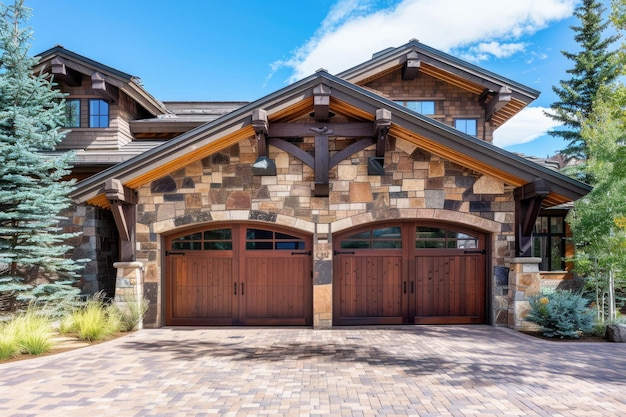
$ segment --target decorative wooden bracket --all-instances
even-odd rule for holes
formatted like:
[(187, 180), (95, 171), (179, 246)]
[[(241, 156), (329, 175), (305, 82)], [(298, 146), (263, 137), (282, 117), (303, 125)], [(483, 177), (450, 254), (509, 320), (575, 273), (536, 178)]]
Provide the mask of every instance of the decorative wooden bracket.
[(517, 256), (527, 257), (531, 256), (532, 238), (533, 229), (539, 213), (543, 199), (550, 194), (550, 188), (542, 178), (536, 178), (533, 182), (517, 188), (514, 191), (515, 204), (516, 244), (516, 250)]
[(80, 86), (82, 83), (82, 75), (78, 72), (68, 67), (67, 66), (65, 61), (62, 58), (56, 57), (51, 60), (51, 71), (54, 76), (55, 80), (63, 82), (69, 86)]
[(388, 134), (391, 124), (391, 112), (386, 109), (377, 109), (376, 112), (375, 127), (377, 139), (376, 150), (376, 157), (384, 157), (385, 150), (387, 142), (387, 138)]
[(252, 167), (253, 175), (264, 176), (276, 176), (276, 166), (274, 161), (268, 157), (267, 137), (266, 136), (268, 132), (268, 125), (267, 112), (262, 109), (254, 109), (252, 116), (252, 125), (254, 129), (257, 142), (257, 148), (258, 156)]
[(497, 93), (487, 90), (481, 94), (480, 101), (483, 105), (485, 109), (485, 118), (487, 122), (500, 110), (507, 104), (511, 101), (512, 93), (511, 89), (506, 86), (502, 86)]
[(402, 80), (413, 80), (417, 76), (421, 64), (420, 62), (418, 53), (414, 51), (407, 53), (406, 61), (403, 66), (402, 71)]
[(331, 113), (329, 109), (330, 103), (330, 95), (331, 91), (329, 87), (323, 84), (320, 84), (313, 89), (314, 105), (314, 116), (315, 120), (320, 121), (327, 121), (331, 118)]
[(137, 202), (137, 195), (136, 191), (124, 186), (119, 179), (108, 179), (105, 184), (105, 191), (107, 199), (110, 203), (112, 212), (118, 232), (120, 236), (121, 245), (120, 252), (120, 261), (125, 262), (134, 261), (135, 225), (136, 214), (135, 211), (135, 206)]
[(94, 72), (91, 77), (91, 87), (94, 93), (108, 100), (113, 103), (117, 101), (118, 97), (118, 93), (116, 88), (111, 86), (107, 84), (103, 75), (97, 72)]

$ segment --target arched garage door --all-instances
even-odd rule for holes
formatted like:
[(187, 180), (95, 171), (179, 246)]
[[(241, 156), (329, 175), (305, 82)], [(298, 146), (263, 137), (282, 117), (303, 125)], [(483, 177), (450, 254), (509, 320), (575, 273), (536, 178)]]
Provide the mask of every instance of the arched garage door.
[(378, 225), (346, 232), (334, 237), (334, 252), (333, 323), (337, 325), (378, 324), (450, 324), (484, 323), (486, 315), (486, 236), (476, 232), (445, 224), (400, 223)]
[(312, 325), (312, 269), (310, 237), (282, 229), (266, 228), (253, 225), (240, 224), (199, 229), (170, 236), (166, 239), (166, 325)]

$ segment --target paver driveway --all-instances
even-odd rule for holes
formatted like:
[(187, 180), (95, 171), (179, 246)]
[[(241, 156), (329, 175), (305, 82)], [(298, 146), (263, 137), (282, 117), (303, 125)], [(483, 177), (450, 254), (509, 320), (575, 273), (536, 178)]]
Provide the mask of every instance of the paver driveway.
[(626, 349), (623, 344), (547, 342), (504, 329), (487, 326), (404, 326), (389, 328), (339, 328), (331, 330), (315, 330), (308, 328), (170, 328), (141, 331), (110, 342), (56, 355), (0, 365), (0, 415), (5, 416), (242, 416), (246, 415), (439, 416), (535, 415), (548, 416), (613, 416), (626, 414)]

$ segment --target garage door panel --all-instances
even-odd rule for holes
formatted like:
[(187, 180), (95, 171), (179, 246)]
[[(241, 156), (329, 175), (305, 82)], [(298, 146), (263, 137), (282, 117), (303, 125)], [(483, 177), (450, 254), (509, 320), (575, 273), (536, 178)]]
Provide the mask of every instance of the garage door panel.
[(308, 307), (304, 290), (307, 284), (304, 277), (308, 259), (303, 257), (284, 257), (282, 258), (247, 258), (246, 263), (246, 270), (249, 271), (245, 281), (245, 293), (242, 297), (242, 301), (245, 305), (245, 319), (293, 319), (304, 318)]
[(334, 249), (334, 322), (338, 324), (420, 323), (444, 324), (465, 323), (484, 323), (486, 307), (485, 254), (485, 236), (453, 225), (434, 222), (427, 224), (412, 222), (395, 223), (390, 221), (336, 235)]
[(339, 289), (339, 306), (340, 310), (337, 318), (340, 322), (355, 321), (359, 318), (369, 318), (378, 322), (384, 322), (388, 317), (395, 323), (397, 318), (402, 316), (401, 269), (401, 256), (390, 257), (382, 256), (358, 256), (342, 255), (339, 260), (339, 267), (340, 283)]
[(174, 236), (166, 240), (166, 246), (173, 251), (166, 254), (166, 325), (234, 325), (238, 324), (255, 325), (306, 325), (312, 322), (312, 267), (309, 249), (311, 240), (277, 231), (250, 228), (243, 224), (225, 228), (200, 230)]
[(415, 296), (416, 313), (415, 320), (422, 323), (428, 318), (440, 317), (442, 321), (449, 323), (454, 321), (455, 316), (460, 324), (467, 322), (469, 317), (472, 323), (484, 315), (484, 282), (481, 278), (480, 269), (481, 263), (478, 255), (452, 255), (450, 256), (419, 256), (415, 258), (415, 266), (417, 286)]

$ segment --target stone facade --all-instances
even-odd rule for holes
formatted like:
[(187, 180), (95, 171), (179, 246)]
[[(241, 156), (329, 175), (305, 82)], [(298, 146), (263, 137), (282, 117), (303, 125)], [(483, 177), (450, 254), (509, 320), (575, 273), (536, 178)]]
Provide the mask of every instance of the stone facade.
[[(330, 325), (332, 314), (332, 233), (356, 226), (391, 219), (428, 219), (467, 225), (490, 235), (494, 266), (503, 264), (514, 248), (514, 206), (512, 192), (502, 183), (425, 152), (403, 140), (392, 140), (385, 155), (385, 176), (367, 176), (367, 158), (374, 155), (373, 147), (357, 153), (330, 171), (331, 190), (329, 197), (312, 197), (313, 170), (283, 151), (271, 149), (270, 156), (276, 162), (277, 176), (253, 177), (251, 166), (257, 155), (254, 138), (250, 139), (203, 160), (193, 162), (181, 169), (139, 188), (139, 202), (137, 208), (137, 260), (146, 265), (145, 282), (157, 288), (156, 294), (162, 294), (163, 277), (161, 237), (185, 227), (220, 221), (256, 221), (273, 223), (309, 232), (314, 235), (314, 324), (320, 327)], [(160, 300), (150, 300), (158, 305), (146, 319), (146, 325), (157, 326), (162, 324)], [(506, 325), (506, 306), (491, 302), (499, 311), (491, 313)], [(331, 150), (338, 150), (352, 142), (338, 139)], [(503, 292), (494, 282), (488, 285), (495, 295)], [(310, 143), (306, 138), (302, 144), (305, 148)]]
[(66, 242), (75, 249), (66, 255), (75, 260), (88, 259), (83, 270), (79, 272), (81, 276), (80, 288), (84, 294), (94, 294), (102, 290), (107, 296), (113, 296), (115, 291), (115, 284), (116, 270), (113, 265), (117, 260), (119, 249), (117, 229), (111, 212), (94, 206), (78, 205), (64, 213), (65, 220), (60, 223), (64, 233), (70, 233), (81, 232), (78, 236)]

